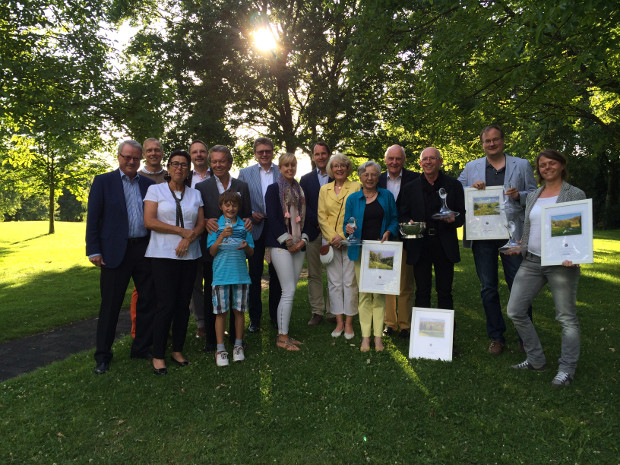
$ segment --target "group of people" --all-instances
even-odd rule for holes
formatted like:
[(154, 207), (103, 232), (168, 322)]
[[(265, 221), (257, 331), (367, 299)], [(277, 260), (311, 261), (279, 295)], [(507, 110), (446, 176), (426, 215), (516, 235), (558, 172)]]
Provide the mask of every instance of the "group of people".
[[(202, 141), (194, 141), (187, 152), (179, 149), (169, 156), (166, 169), (161, 165), (163, 153), (157, 140), (122, 142), (118, 150), (119, 170), (95, 177), (89, 196), (86, 239), (88, 259), (101, 269), (101, 305), (98, 325), (95, 374), (109, 371), (116, 323), (130, 277), (135, 283), (135, 335), (130, 356), (152, 359), (154, 374), (166, 374), (165, 351), (172, 328), (171, 361), (180, 366), (189, 364), (182, 352), (191, 308), (198, 328), (197, 337), (205, 337), (205, 351), (214, 351), (217, 366), (229, 365), (225, 342), (226, 314), (230, 315), (229, 337), (233, 346), (233, 361), (244, 361), (244, 312), (249, 312), (249, 332), (260, 331), (262, 319), (261, 291), (264, 262), (269, 264), (269, 320), (278, 333), (276, 347), (297, 352), (302, 343), (289, 334), (293, 300), (305, 258), (308, 265), (308, 295), (312, 316), (307, 325), (318, 326), (324, 318), (335, 321), (332, 337), (354, 338), (354, 316), (359, 313), (362, 352), (384, 350), (382, 336), (394, 334), (409, 338), (412, 307), (430, 308), (433, 270), (438, 308), (454, 309), (452, 292), (455, 263), (461, 261), (456, 230), (465, 222), (464, 187), (510, 186), (504, 192), (519, 207), (524, 229), (522, 247), (500, 254), (501, 240), (464, 241), (464, 246), (472, 248), (490, 342), (488, 352), (498, 356), (505, 349), (505, 326), (498, 290), (498, 256), (501, 260), (510, 295), (506, 313), (513, 321), (527, 360), (511, 368), (541, 370), (547, 365), (532, 319), (531, 303), (545, 283), (549, 282), (562, 332), (562, 355), (553, 385), (564, 386), (572, 383), (579, 354), (579, 326), (576, 314), (576, 293), (580, 267), (567, 261), (561, 266), (540, 266), (541, 205), (586, 198), (582, 191), (566, 183), (566, 159), (558, 151), (546, 150), (537, 156), (535, 169), (542, 186), (538, 188), (528, 161), (505, 154), (502, 128), (494, 125), (484, 128), (479, 137), (486, 156), (468, 163), (457, 180), (442, 172), (442, 153), (432, 146), (423, 150), (419, 157), (420, 173), (405, 169), (406, 151), (399, 145), (390, 146), (385, 153), (386, 172), (373, 160), (358, 166), (359, 183), (349, 179), (354, 165), (344, 154), (332, 154), (328, 144), (317, 141), (312, 152), (313, 170), (296, 181), (297, 161), (294, 154), (282, 154), (274, 165), (274, 146), (270, 138), (258, 138), (253, 145), (257, 164), (242, 169), (237, 180), (230, 175), (234, 157), (226, 146), (216, 145), (209, 149)], [(361, 240), (399, 241), (399, 223), (426, 222), (426, 230), (420, 239), (404, 239), (401, 273), (401, 287), (399, 296), (359, 292)], [(442, 205), (441, 191), (453, 215), (435, 218)], [(327, 276), (327, 296), (323, 290), (322, 265)], [(139, 168), (144, 152), (145, 168)]]

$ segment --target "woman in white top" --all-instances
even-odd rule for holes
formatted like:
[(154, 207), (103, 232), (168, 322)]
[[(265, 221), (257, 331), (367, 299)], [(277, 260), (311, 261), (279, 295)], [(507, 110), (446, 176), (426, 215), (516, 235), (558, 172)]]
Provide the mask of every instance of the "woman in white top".
[(580, 352), (580, 330), (576, 310), (576, 299), (578, 282), (580, 274), (579, 265), (573, 265), (571, 261), (565, 260), (562, 265), (548, 266), (541, 266), (541, 208), (546, 205), (585, 199), (584, 192), (564, 181), (566, 174), (566, 160), (563, 154), (553, 150), (545, 150), (536, 157), (536, 171), (541, 187), (527, 196), (523, 237), (521, 250), (513, 253), (524, 253), (524, 259), (515, 277), (510, 295), (507, 311), (523, 341), (527, 358), (524, 362), (510, 367), (515, 369), (542, 370), (546, 369), (546, 359), (539, 339), (533, 324), (527, 314), (527, 310), (544, 285), (548, 282), (555, 305), (556, 319), (562, 326), (561, 356), (559, 360), (559, 370), (551, 384), (555, 386), (567, 386), (572, 382)]
[(157, 305), (153, 331), (153, 368), (155, 374), (166, 374), (165, 353), (169, 331), (172, 324), (172, 349), (171, 360), (181, 367), (189, 364), (182, 353), (187, 330), (189, 315), (189, 307), (196, 270), (196, 260), (201, 257), (201, 253), (198, 238), (205, 229), (203, 206), (200, 192), (185, 185), (184, 181), (189, 171), (191, 161), (188, 152), (179, 150), (172, 153), (167, 164), (169, 176), (168, 182), (150, 186), (144, 200), (144, 224), (152, 232), (145, 256), (151, 258), (152, 269)]

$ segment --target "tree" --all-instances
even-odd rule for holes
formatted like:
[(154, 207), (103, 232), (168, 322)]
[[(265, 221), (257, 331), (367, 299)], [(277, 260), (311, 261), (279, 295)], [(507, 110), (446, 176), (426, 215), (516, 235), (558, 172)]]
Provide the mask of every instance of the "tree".
[(92, 162), (93, 149), (103, 147), (102, 132), (106, 103), (109, 99), (108, 45), (102, 36), (101, 23), (105, 16), (107, 2), (99, 0), (62, 1), (58, 0), (36, 0), (25, 2), (9, 0), (0, 6), (0, 31), (3, 39), (0, 43), (0, 120), (3, 124), (3, 130), (0, 134), (3, 140), (3, 169), (19, 170), (19, 178), (27, 182), (28, 189), (43, 189), (48, 195), (49, 232), (54, 233), (54, 215), (55, 203), (63, 187), (78, 195), (82, 195), (87, 185), (87, 176), (91, 175), (95, 166)]

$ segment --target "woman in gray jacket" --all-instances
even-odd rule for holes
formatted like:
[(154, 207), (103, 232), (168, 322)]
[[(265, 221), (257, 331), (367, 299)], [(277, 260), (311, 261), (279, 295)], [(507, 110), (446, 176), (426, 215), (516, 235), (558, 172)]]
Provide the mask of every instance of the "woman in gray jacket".
[(508, 304), (507, 311), (523, 341), (527, 357), (525, 361), (510, 368), (519, 369), (542, 370), (546, 368), (546, 359), (539, 339), (533, 324), (527, 314), (528, 307), (547, 281), (554, 299), (556, 319), (562, 326), (561, 356), (559, 360), (559, 371), (552, 381), (552, 386), (568, 386), (573, 379), (580, 350), (580, 330), (576, 310), (577, 287), (580, 274), (579, 265), (573, 265), (571, 261), (565, 260), (562, 265), (548, 266), (541, 266), (541, 208), (546, 205), (585, 199), (584, 192), (564, 181), (566, 174), (566, 159), (563, 154), (553, 150), (545, 150), (536, 157), (536, 173), (542, 186), (527, 196), (522, 246), (519, 253), (524, 253), (524, 259), (516, 275)]

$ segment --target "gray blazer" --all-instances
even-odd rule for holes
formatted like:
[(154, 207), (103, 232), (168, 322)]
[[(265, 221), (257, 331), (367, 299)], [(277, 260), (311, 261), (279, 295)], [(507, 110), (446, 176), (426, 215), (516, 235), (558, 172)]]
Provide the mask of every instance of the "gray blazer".
[[(505, 183), (510, 183), (515, 184), (519, 191), (521, 205), (524, 206), (528, 194), (537, 188), (537, 184), (534, 178), (532, 168), (527, 160), (505, 154), (506, 161), (505, 168)], [(481, 158), (468, 162), (458, 178), (464, 188), (469, 187), (477, 181), (485, 181), (486, 177), (486, 156)], [(464, 239), (463, 246), (467, 248), (471, 247), (471, 242)], [(524, 222), (524, 214), (522, 210), (519, 216), (520, 221)]]
[[(262, 190), (260, 174), (260, 164), (256, 164), (240, 170), (238, 179), (248, 184), (250, 195), (252, 212), (257, 212), (266, 216), (265, 202)], [(265, 220), (258, 224), (253, 224), (252, 235), (254, 240), (257, 240), (261, 236), (264, 226)], [(280, 175), (278, 167), (274, 164), (271, 165), (274, 171), (273, 180), (275, 182), (279, 179)]]
[[(525, 217), (522, 241), (522, 252), (524, 256), (528, 249), (529, 236), (530, 232), (530, 223), (529, 216), (532, 209), (544, 188), (544, 185), (528, 195), (526, 200)], [(571, 201), (582, 200), (586, 198), (585, 194), (582, 190), (563, 181), (556, 203), (569, 202)]]

